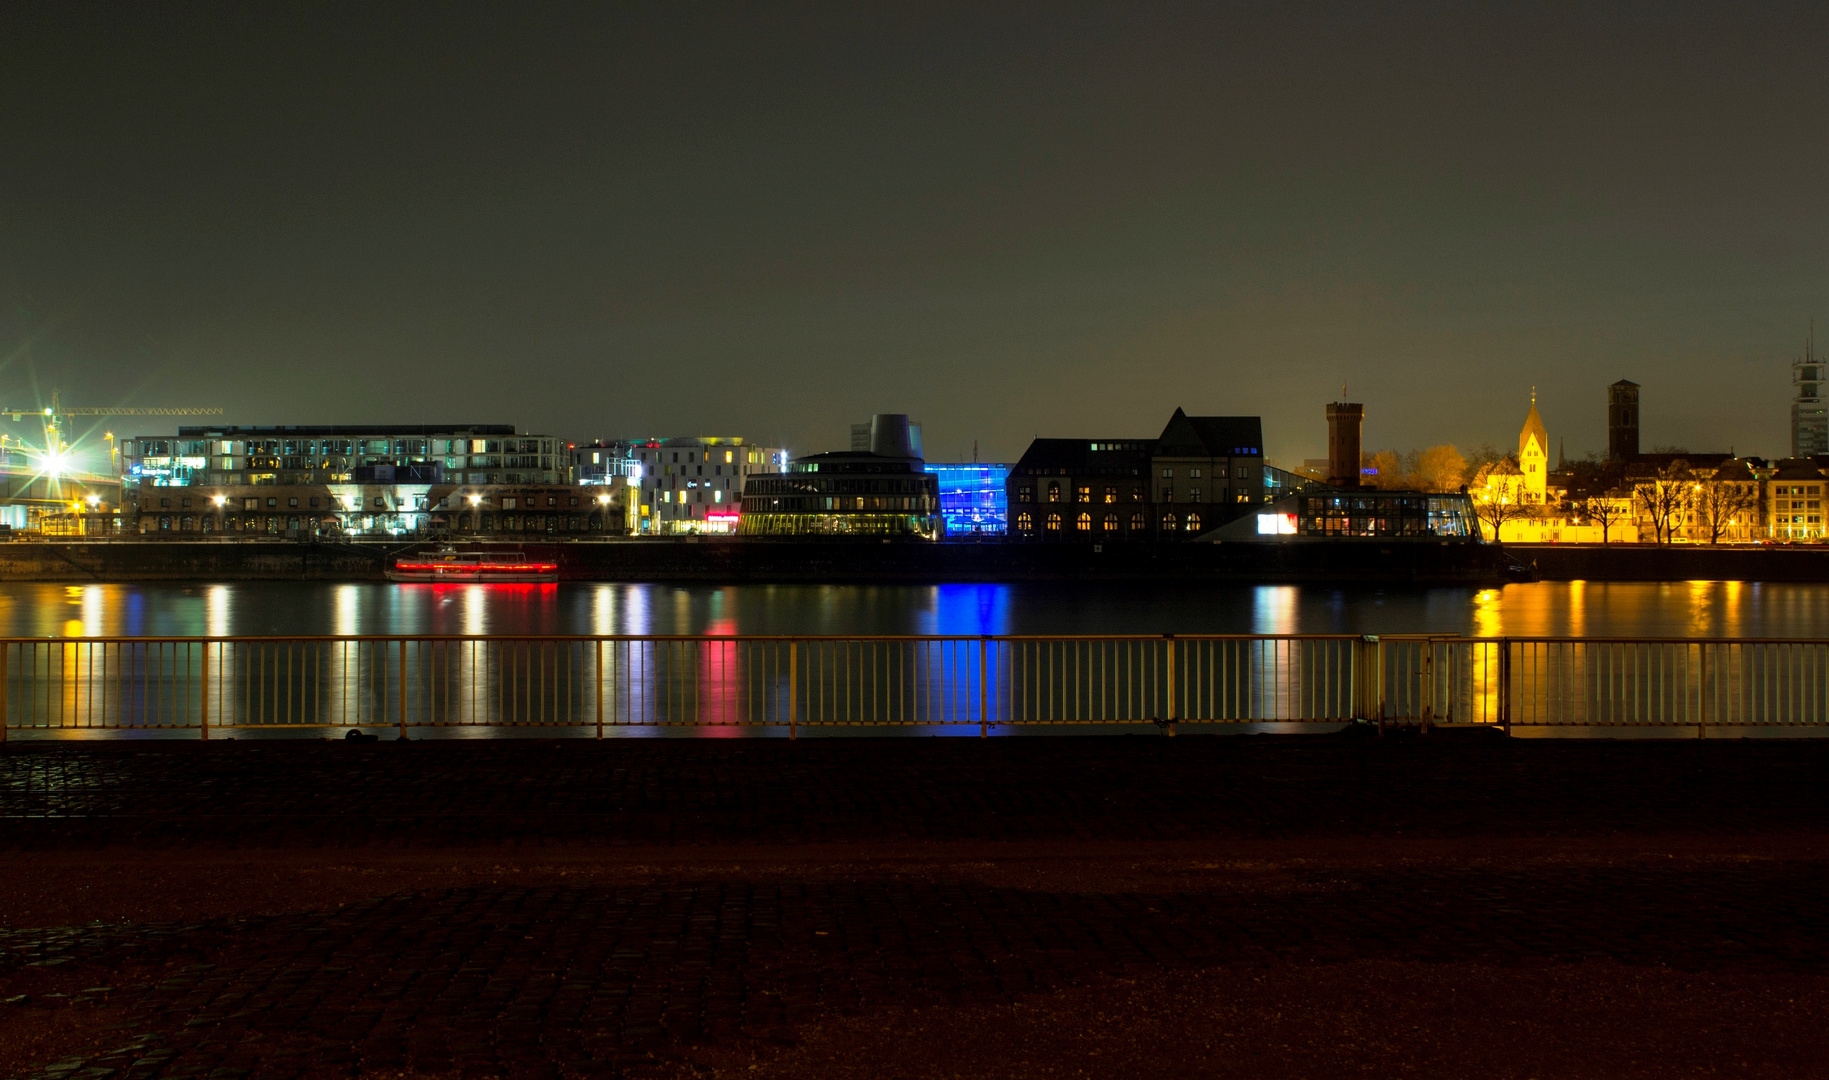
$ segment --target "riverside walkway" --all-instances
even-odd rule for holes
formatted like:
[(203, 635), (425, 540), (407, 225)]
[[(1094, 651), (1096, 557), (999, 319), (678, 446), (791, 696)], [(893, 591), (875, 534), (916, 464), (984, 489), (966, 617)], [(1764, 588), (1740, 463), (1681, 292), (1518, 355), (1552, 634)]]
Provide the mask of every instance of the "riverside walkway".
[(1282, 739), (1137, 736), (1104, 738), (335, 742), (11, 744), (0, 757), (0, 1075), (57, 1077), (608, 1076), (1562, 1076), (1811, 1075), (1826, 1045), (1819, 1018), (1828, 1007), (1829, 745), (1813, 740), (1638, 742), (1507, 740), (1490, 731)]

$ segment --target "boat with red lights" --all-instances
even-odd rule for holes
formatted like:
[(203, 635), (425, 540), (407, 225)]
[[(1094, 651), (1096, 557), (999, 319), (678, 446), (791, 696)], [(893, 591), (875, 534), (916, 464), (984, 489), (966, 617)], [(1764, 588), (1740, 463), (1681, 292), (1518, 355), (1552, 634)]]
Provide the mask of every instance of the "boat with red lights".
[(389, 580), (399, 582), (467, 583), (545, 583), (558, 581), (558, 563), (531, 558), (521, 552), (461, 552), (447, 548), (430, 555), (424, 553), (399, 556), (385, 574)]

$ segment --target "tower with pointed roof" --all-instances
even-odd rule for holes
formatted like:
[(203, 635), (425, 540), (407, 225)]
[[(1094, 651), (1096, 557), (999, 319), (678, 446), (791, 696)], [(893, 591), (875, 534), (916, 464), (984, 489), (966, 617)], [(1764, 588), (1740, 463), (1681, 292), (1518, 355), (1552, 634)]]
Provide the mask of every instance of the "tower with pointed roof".
[(1519, 436), (1518, 453), (1519, 468), (1522, 476), (1522, 498), (1527, 502), (1540, 504), (1546, 501), (1547, 492), (1548, 455), (1549, 437), (1536, 406), (1536, 394), (1533, 386), (1529, 411)]

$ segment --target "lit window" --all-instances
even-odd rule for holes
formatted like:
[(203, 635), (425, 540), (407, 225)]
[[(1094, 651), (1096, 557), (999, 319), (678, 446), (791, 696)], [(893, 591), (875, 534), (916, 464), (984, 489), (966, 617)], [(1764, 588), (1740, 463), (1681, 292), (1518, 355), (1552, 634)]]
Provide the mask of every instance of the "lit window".
[(1200, 530), (1200, 516), (1197, 514), (1189, 514), (1186, 520), (1186, 527), (1187, 531), (1196, 532)]
[(1056, 532), (1060, 531), (1061, 523), (1060, 515), (1056, 513), (1049, 513), (1045, 520), (1045, 525), (1046, 531), (1052, 532)]
[(1016, 524), (1019, 531), (1026, 532), (1031, 531), (1032, 527), (1032, 519), (1030, 513), (1024, 512), (1018, 514), (1016, 520)]

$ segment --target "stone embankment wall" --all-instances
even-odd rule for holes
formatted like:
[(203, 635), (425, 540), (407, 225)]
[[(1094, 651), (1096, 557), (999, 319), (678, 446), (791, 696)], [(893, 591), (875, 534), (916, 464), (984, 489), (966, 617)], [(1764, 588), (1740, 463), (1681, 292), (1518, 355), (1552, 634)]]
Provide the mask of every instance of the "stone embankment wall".
[(1506, 549), (1521, 563), (1534, 564), (1541, 580), (1650, 581), (1723, 580), (1791, 582), (1829, 581), (1829, 546), (1592, 545), (1506, 545)]
[[(594, 541), (513, 545), (528, 556), (557, 561), (566, 580), (748, 582), (883, 582), (918, 583), (1068, 580), (1411, 583), (1426, 584), (1485, 584), (1502, 582), (1508, 559), (1500, 549), (1484, 545), (1352, 544), (1245, 545), (1175, 544), (1045, 544), (734, 540), (705, 538), (701, 540)], [(0, 580), (64, 581), (251, 580), (381, 581), (392, 557), (417, 545), (353, 543), (131, 541), (107, 543), (21, 541), (0, 545)]]

